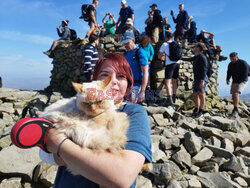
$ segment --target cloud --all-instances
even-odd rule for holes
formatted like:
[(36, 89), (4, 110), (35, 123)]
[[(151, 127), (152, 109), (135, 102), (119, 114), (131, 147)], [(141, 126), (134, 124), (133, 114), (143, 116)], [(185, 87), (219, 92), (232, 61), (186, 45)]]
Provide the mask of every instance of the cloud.
[(40, 35), (30, 34), (26, 34), (16, 31), (0, 30), (0, 38), (3, 39), (11, 40), (16, 41), (32, 43), (37, 44), (46, 45), (50, 45), (53, 41), (53, 39), (49, 37)]

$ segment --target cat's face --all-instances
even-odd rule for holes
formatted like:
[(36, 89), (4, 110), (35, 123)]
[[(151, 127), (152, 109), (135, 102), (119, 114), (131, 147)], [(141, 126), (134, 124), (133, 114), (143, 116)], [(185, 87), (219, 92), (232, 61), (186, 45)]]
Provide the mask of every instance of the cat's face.
[(101, 81), (94, 81), (87, 83), (80, 84), (76, 83), (72, 83), (74, 87), (77, 92), (77, 105), (78, 109), (82, 111), (86, 114), (90, 116), (96, 116), (102, 113), (106, 110), (110, 108), (114, 105), (114, 101), (112, 99), (111, 93), (109, 93), (109, 88), (110, 88), (109, 84), (111, 79), (111, 77), (107, 77), (105, 80)]

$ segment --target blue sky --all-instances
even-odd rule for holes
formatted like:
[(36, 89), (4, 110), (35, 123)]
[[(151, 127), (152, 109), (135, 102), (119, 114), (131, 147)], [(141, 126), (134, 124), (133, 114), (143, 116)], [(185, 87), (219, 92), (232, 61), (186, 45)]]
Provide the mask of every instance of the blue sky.
[[(60, 24), (62, 20), (69, 19), (69, 27), (75, 29), (79, 37), (84, 37), (88, 28), (87, 23), (79, 19), (81, 6), (83, 4), (93, 2), (89, 0), (0, 0), (0, 15), (1, 19), (0, 30), (0, 75), (3, 80), (3, 86), (8, 88), (25, 89), (33, 90), (36, 89), (42, 89), (49, 85), (51, 71), (52, 69), (52, 60), (43, 54), (42, 51), (48, 50), (53, 40), (58, 39), (56, 28)], [(197, 24), (198, 33), (202, 29), (215, 33), (216, 44), (223, 46), (223, 54), (228, 56), (230, 52), (234, 51), (238, 52), (240, 58), (245, 60), (250, 64), (250, 39), (249, 35), (250, 27), (250, 14), (249, 10), (250, 4), (250, 0), (211, 0), (207, 1), (203, 0), (185, 0), (181, 1), (177, 0), (142, 0), (138, 1), (132, 0), (127, 0), (128, 4), (135, 10), (135, 26), (142, 32), (145, 26), (144, 22), (147, 17), (147, 12), (152, 3), (158, 4), (158, 8), (162, 11), (162, 15), (168, 17), (173, 31), (174, 25), (170, 16), (170, 9), (177, 15), (179, 3), (185, 3), (185, 8), (189, 14), (193, 16)], [(100, 23), (106, 12), (110, 12), (114, 14), (117, 21), (119, 11), (121, 7), (120, 0), (99, 0), (99, 5), (97, 8), (97, 21)], [(229, 60), (223, 62), (219, 62), (219, 91), (221, 95), (229, 95), (229, 86), (225, 85), (226, 71)], [(243, 93), (250, 93), (250, 84), (249, 84)]]

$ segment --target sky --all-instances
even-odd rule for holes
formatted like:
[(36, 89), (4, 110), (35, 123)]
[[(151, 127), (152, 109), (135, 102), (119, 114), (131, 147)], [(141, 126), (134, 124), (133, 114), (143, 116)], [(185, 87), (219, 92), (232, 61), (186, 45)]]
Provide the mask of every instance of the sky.
[[(2, 77), (3, 87), (9, 88), (35, 90), (44, 89), (49, 85), (52, 67), (52, 60), (42, 53), (50, 48), (53, 41), (59, 38), (56, 31), (56, 27), (60, 25), (62, 20), (68, 19), (70, 28), (75, 29), (79, 37), (84, 37), (88, 29), (87, 23), (80, 19), (81, 9), (81, 4), (90, 4), (93, 0), (0, 0), (0, 76)], [(197, 25), (197, 33), (204, 29), (215, 34), (215, 41), (217, 45), (221, 45), (223, 49), (223, 55), (227, 56), (234, 51), (238, 52), (239, 58), (245, 60), (250, 64), (250, 39), (249, 35), (250, 29), (250, 0), (181, 0), (127, 0), (127, 4), (133, 8), (135, 13), (135, 26), (140, 32), (144, 31), (145, 26), (144, 22), (147, 17), (147, 13), (151, 4), (156, 3), (161, 11), (163, 17), (167, 16), (173, 31), (175, 26), (170, 16), (170, 11), (173, 10), (176, 16), (178, 13), (178, 5), (183, 2), (189, 15), (192, 15)], [(115, 19), (118, 20), (119, 12), (121, 5), (121, 0), (99, 0), (99, 4), (97, 8), (97, 20), (99, 24), (107, 11), (114, 14)], [(226, 85), (226, 73), (229, 60), (218, 63), (219, 67), (218, 89), (221, 96), (229, 96), (230, 86)], [(250, 93), (250, 82), (245, 89), (243, 94)]]

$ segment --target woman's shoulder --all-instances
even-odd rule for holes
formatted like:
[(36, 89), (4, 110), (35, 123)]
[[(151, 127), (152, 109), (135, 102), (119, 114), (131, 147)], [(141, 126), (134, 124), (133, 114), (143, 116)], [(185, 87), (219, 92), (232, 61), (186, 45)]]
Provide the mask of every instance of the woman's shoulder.
[(124, 108), (124, 112), (125, 112), (129, 115), (137, 113), (135, 114), (145, 114), (146, 116), (146, 111), (144, 107), (138, 104), (135, 104), (130, 102), (126, 102), (126, 106)]

